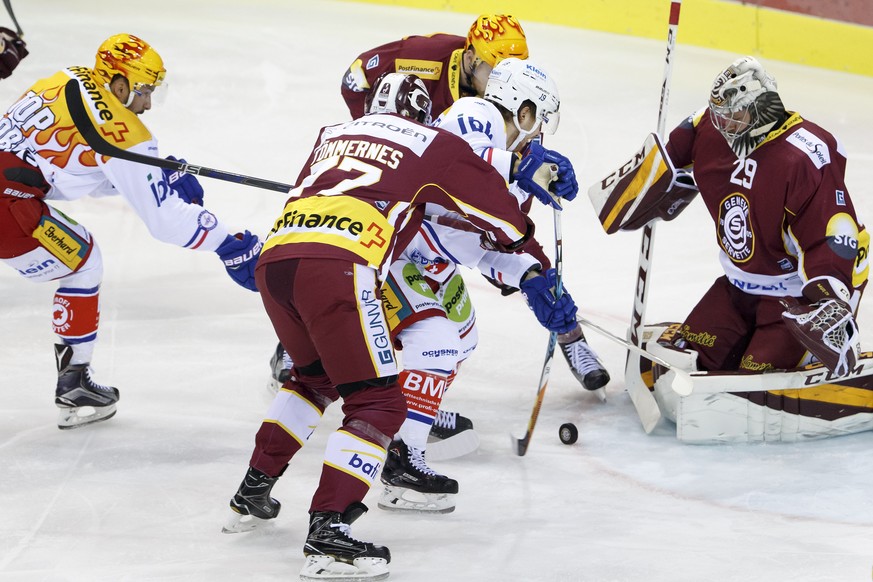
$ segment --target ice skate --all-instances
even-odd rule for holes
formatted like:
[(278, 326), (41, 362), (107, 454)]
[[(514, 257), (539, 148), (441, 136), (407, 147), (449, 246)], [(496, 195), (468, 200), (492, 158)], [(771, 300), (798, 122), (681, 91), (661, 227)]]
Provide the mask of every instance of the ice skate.
[(473, 427), (472, 421), (456, 412), (439, 410), (429, 435), (427, 453), (430, 459), (436, 461), (445, 460), (460, 457), (474, 452), (479, 447), (479, 438)]
[(275, 394), (290, 377), (293, 361), (279, 342), (270, 360), (271, 377), (268, 383), (268, 389)]
[(407, 446), (403, 441), (397, 440), (390, 444), (386, 461), (381, 476), (385, 488), (378, 503), (379, 507), (386, 510), (408, 511), (424, 513), (448, 513), (454, 511), (455, 507), (454, 495), (458, 493), (458, 482), (435, 472), (426, 463), (423, 450)]
[(88, 364), (70, 364), (73, 354), (73, 347), (66, 345), (58, 344), (54, 346), (58, 371), (55, 403), (59, 410), (58, 427), (63, 430), (72, 429), (110, 419), (116, 412), (116, 404), (119, 399), (119, 392), (116, 388), (97, 384), (91, 379), (91, 370)]
[(305, 564), (300, 573), (300, 579), (309, 582), (340, 581), (362, 581), (367, 582), (387, 579), (389, 573), (387, 565), (390, 561), (390, 551), (386, 547), (360, 541), (351, 537), (350, 525), (368, 510), (363, 503), (357, 502), (350, 505), (344, 512), (316, 511), (310, 514), (309, 532), (304, 548)]
[(596, 391), (606, 386), (610, 380), (609, 374), (602, 364), (597, 356), (587, 343), (580, 328), (577, 339), (572, 339), (566, 343), (561, 342), (559, 337), (559, 345), (564, 356), (570, 367), (572, 373), (585, 389), (592, 391)]
[(222, 533), (239, 533), (253, 530), (260, 526), (266, 521), (274, 518), (278, 515), (281, 508), (281, 503), (270, 496), (271, 491), (279, 477), (269, 477), (256, 469), (250, 467), (247, 472), (237, 492), (230, 501), (230, 506), (232, 514), (227, 523), (222, 529)]

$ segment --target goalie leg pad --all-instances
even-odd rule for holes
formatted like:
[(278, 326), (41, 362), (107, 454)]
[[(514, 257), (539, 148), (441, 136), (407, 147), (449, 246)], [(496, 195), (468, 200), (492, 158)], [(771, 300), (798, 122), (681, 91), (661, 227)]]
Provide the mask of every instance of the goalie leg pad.
[[(698, 371), (697, 359), (698, 355), (694, 350), (677, 348), (672, 342), (677, 337), (680, 324), (674, 323), (670, 325), (652, 329), (662, 329), (661, 333), (656, 341), (649, 341), (646, 345), (647, 351), (679, 369), (688, 372)], [(653, 364), (654, 395), (663, 416), (676, 423), (680, 397), (672, 387), (673, 381), (676, 373), (659, 365)]]
[[(836, 397), (842, 387), (830, 385), (819, 391), (813, 389), (747, 393), (743, 394), (720, 393), (688, 396), (679, 399), (676, 422), (678, 440), (694, 444), (749, 443), (782, 441), (787, 442), (822, 439), (873, 430), (873, 393), (868, 391), (868, 403), (866, 407), (850, 409), (843, 405), (835, 405), (815, 400), (816, 396), (832, 399)], [(822, 411), (831, 408), (830, 416)]]

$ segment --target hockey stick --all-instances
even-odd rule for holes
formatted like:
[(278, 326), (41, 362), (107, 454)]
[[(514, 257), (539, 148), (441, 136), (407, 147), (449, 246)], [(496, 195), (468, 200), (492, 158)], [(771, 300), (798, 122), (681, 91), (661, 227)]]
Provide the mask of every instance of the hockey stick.
[(13, 10), (11, 4), (11, 0), (4, 0), (5, 7), (16, 29), (16, 31), (19, 37), (23, 38), (24, 34), (16, 18)]
[[(637, 281), (629, 335), (629, 342), (641, 349), (641, 333), (644, 323), (649, 284), (655, 223), (653, 221), (646, 224), (643, 229), (638, 265)], [(626, 362), (625, 375), (626, 387), (646, 433), (650, 433), (661, 419), (661, 412), (653, 395), (641, 377), (641, 356), (637, 353), (629, 350)], [(665, 66), (660, 97), (657, 131), (659, 136), (663, 138), (665, 132), (667, 107), (669, 99), (669, 90), (672, 73), (673, 55), (681, 5), (681, 0), (671, 0)]]
[(672, 383), (672, 387), (675, 392), (681, 395), (687, 395), (692, 393), (692, 376), (686, 371), (679, 368), (635, 344), (629, 342), (610, 332), (604, 328), (582, 317), (576, 317), (579, 323), (599, 333), (605, 337), (624, 347), (625, 349), (675, 372), (676, 374)]
[(128, 151), (118, 147), (108, 142), (93, 123), (84, 103), (78, 79), (71, 79), (65, 86), (65, 96), (72, 120), (86, 142), (96, 153), (138, 163), (181, 172), (279, 192), (287, 193), (295, 186), (268, 180), (185, 163)]
[[(528, 448), (538, 417), (543, 401), (550, 374), (552, 364), (557, 343), (557, 332), (551, 331), (549, 337), (544, 363), (542, 369), (535, 401), (524, 437), (520, 439), (513, 437), (516, 454), (524, 457)], [(563, 291), (562, 272), (563, 263), (562, 250), (561, 207), (553, 208), (553, 217), (556, 255), (555, 256), (556, 283), (555, 296), (560, 297)]]

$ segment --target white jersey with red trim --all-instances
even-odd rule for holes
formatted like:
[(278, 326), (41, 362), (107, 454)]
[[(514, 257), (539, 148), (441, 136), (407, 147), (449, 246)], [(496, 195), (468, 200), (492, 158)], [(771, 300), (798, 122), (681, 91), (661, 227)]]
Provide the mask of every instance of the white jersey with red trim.
[(26, 162), (39, 168), (51, 188), (45, 196), (45, 200), (74, 200), (87, 196), (121, 195), (144, 223), (154, 239), (188, 248), (213, 251), (227, 238), (228, 230), (212, 213), (200, 206), (187, 204), (176, 196), (167, 184), (160, 168), (95, 154), (73, 123), (64, 94), (66, 83), (72, 79), (78, 80), (83, 100), (99, 132), (114, 145), (129, 151), (156, 157), (158, 153), (157, 141), (136, 114), (126, 108), (105, 86), (94, 79), (92, 70), (85, 67), (70, 67), (37, 82), (0, 119), (0, 150), (13, 153)]
[[(456, 227), (437, 223), (438, 219), (425, 221), (413, 240), (401, 255), (399, 260), (412, 262), (429, 278), (441, 284), (447, 281), (456, 270), (455, 265), (461, 265), (478, 270), (491, 279), (513, 287), (519, 287), (521, 279), (530, 268), (540, 266), (540, 261), (528, 253), (508, 254), (485, 250), (480, 243), (480, 233), (459, 215), (436, 205), (430, 204), (426, 206), (428, 216), (447, 216)], [(515, 154), (505, 149), (507, 140), (504, 120), (498, 109), (490, 102), (477, 97), (465, 97), (458, 100), (438, 118), (434, 125), (457, 135), (466, 141), (477, 155), (490, 164), (508, 181), (512, 162)], [(514, 185), (510, 185), (510, 191), (521, 206), (530, 195)]]
[(410, 244), (404, 249), (398, 260), (413, 263), (428, 278), (441, 285), (449, 280), (456, 270), (456, 265), (461, 265), (478, 270), (485, 275), (500, 282), (513, 287), (519, 287), (522, 277), (531, 268), (540, 266), (539, 261), (531, 255), (526, 253), (512, 254), (486, 250), (480, 244), (480, 233), (465, 229), (464, 230), (437, 223), (431, 220), (425, 220)]

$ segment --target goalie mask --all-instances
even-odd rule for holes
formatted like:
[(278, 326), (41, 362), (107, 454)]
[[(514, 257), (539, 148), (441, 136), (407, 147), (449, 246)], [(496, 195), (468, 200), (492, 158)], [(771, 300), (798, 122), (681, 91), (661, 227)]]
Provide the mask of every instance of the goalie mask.
[[(530, 59), (522, 60), (515, 58), (507, 58), (497, 64), (490, 75), (484, 96), (485, 99), (503, 107), (512, 113), (515, 126), (519, 133), (518, 139), (506, 149), (513, 151), (524, 138), (542, 128), (543, 133), (554, 134), (559, 122), (559, 113), (560, 101), (556, 84), (549, 74), (541, 67)], [(519, 126), (518, 112), (526, 102), (534, 108), (536, 122), (530, 130), (524, 130)]]
[(425, 86), (421, 79), (415, 75), (399, 73), (383, 73), (377, 80), (365, 99), (365, 110), (366, 114), (379, 113), (396, 113), (429, 126), (431, 120), (431, 99)]
[(725, 138), (735, 153), (740, 157), (746, 157), (785, 116), (785, 110), (777, 91), (777, 85), (775, 80), (755, 58), (746, 56), (738, 59), (716, 77), (710, 93), (709, 104), (710, 119), (713, 124)]

